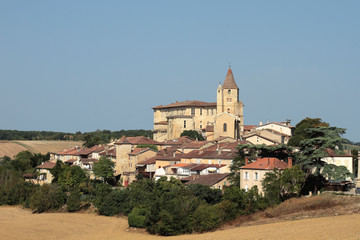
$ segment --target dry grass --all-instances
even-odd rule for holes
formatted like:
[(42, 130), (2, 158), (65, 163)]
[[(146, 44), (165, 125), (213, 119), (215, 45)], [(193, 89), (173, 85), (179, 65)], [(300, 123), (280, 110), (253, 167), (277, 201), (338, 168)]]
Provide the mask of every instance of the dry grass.
[(275, 207), (269, 208), (265, 211), (246, 216), (241, 216), (234, 220), (226, 224), (221, 228), (225, 229), (241, 226), (247, 226), (271, 223), (284, 221), (323, 217), (330, 216), (347, 215), (349, 214), (360, 213), (360, 196), (352, 195), (337, 195), (329, 193), (318, 196), (296, 198), (290, 199)]
[(100, 239), (115, 240), (151, 240), (155, 239), (178, 240), (235, 240), (268, 239), (284, 240), (311, 239), (315, 240), (326, 239), (345, 239), (354, 240), (359, 239), (360, 225), (360, 214), (321, 218), (305, 219), (296, 221), (280, 222), (262, 225), (241, 227), (201, 234), (196, 234), (168, 237), (163, 237), (146, 234), (142, 232), (129, 231), (128, 227), (127, 218), (122, 218), (98, 216), (94, 214), (80, 213), (54, 213), (32, 214), (31, 211), (25, 210), (18, 207), (0, 207), (0, 239), (34, 240), (43, 239), (51, 240), (60, 239), (66, 240), (89, 239), (96, 240)]
[(27, 140), (21, 141), (16, 141), (0, 141), (0, 157), (6, 156), (13, 157), (18, 153), (22, 151), (27, 150), (33, 153), (40, 153), (45, 154), (48, 152), (56, 152), (71, 148), (77, 146), (82, 146), (83, 142), (79, 141), (25, 141)]

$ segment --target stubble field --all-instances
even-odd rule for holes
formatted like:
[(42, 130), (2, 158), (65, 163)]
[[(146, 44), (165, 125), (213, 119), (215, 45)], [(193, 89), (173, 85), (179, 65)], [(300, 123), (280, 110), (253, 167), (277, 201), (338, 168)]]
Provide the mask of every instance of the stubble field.
[(21, 140), (23, 141), (17, 140), (13, 140), (15, 141), (0, 141), (0, 157), (7, 156), (11, 157), (12, 158), (18, 153), (22, 151), (27, 150), (33, 153), (40, 153), (45, 154), (49, 152), (56, 152), (71, 148), (77, 146), (82, 146), (83, 142), (79, 141), (43, 141), (39, 140), (37, 141)]
[(130, 240), (172, 239), (203, 240), (217, 240), (222, 239), (226, 240), (257, 239), (274, 239), (278, 240), (287, 239), (360, 239), (360, 214), (347, 215), (307, 219), (297, 220), (260, 225), (239, 227), (202, 234), (197, 234), (168, 237), (153, 236), (147, 234), (129, 230), (126, 218), (107, 217), (86, 213), (52, 213), (32, 214), (31, 211), (22, 209), (19, 207), (6, 207), (0, 207), (0, 239), (29, 240), (47, 239), (48, 240), (56, 239), (71, 240), (83, 239), (96, 240), (100, 239), (115, 240), (125, 239)]

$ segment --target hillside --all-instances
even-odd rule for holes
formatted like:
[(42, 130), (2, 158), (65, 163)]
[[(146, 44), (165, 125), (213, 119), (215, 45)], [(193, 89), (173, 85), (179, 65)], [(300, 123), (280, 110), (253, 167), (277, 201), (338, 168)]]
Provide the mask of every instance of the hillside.
[(0, 157), (7, 156), (12, 157), (17, 154), (17, 153), (22, 151), (27, 150), (33, 153), (40, 153), (45, 154), (48, 152), (53, 152), (62, 151), (62, 150), (71, 148), (77, 146), (82, 146), (83, 142), (79, 141), (60, 141), (62, 140), (56, 141), (45, 141), (39, 140), (35, 141), (19, 140), (16, 140), (12, 141), (0, 141)]

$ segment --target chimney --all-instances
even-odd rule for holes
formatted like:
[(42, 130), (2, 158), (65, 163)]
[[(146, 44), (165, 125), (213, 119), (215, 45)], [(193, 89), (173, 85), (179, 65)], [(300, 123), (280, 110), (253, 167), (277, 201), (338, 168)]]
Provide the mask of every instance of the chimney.
[(293, 165), (293, 159), (292, 158), (288, 158), (288, 166), (290, 169)]
[(221, 148), (218, 148), (218, 155), (221, 155)]
[(248, 158), (245, 158), (245, 165), (248, 165)]

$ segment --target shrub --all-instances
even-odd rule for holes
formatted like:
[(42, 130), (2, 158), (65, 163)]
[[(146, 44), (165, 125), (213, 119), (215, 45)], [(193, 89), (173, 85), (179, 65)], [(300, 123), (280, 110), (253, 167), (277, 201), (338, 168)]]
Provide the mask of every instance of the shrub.
[(216, 205), (219, 209), (219, 213), (222, 220), (223, 221), (228, 221), (234, 219), (235, 219), (239, 212), (237, 208), (236, 209), (237, 205), (236, 204), (231, 202), (228, 200), (223, 200), (223, 201), (219, 203)]
[(31, 196), (30, 201), (30, 208), (35, 212), (39, 213), (51, 210), (56, 210), (60, 208), (64, 205), (66, 197), (65, 193), (56, 185), (55, 184), (51, 184), (51, 185), (46, 184), (42, 186)]
[(111, 216), (118, 215), (116, 214), (131, 212), (132, 209), (129, 210), (128, 201), (129, 201), (128, 196), (129, 195), (127, 190), (112, 190), (104, 199), (102, 203), (98, 206), (98, 211), (100, 215)]
[(70, 195), (67, 200), (67, 211), (70, 212), (75, 212), (79, 210), (81, 206), (81, 194), (79, 190), (80, 189), (74, 189), (70, 194)]
[(151, 212), (147, 209), (142, 207), (135, 207), (132, 211), (128, 216), (128, 222), (130, 227), (146, 228), (147, 215), (151, 214), (149, 213)]
[(221, 209), (216, 205), (210, 206), (212, 205), (202, 205), (197, 208), (197, 209), (194, 214), (194, 230), (197, 232), (203, 232), (207, 231), (212, 230), (218, 227), (222, 220), (220, 216), (225, 214), (221, 214)]

